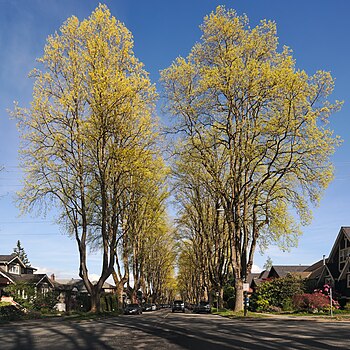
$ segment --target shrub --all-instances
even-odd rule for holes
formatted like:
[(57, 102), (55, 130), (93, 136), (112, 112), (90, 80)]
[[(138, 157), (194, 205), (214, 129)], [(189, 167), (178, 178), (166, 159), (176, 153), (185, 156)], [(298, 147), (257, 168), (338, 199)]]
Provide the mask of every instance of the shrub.
[(324, 311), (328, 309), (330, 305), (330, 302), (329, 297), (317, 291), (317, 292), (310, 294), (311, 293), (306, 293), (299, 295), (295, 295), (293, 298), (293, 303), (296, 310), (303, 311), (311, 312), (320, 311)]
[(253, 310), (260, 312), (263, 311), (267, 311), (270, 305), (268, 300), (262, 297), (264, 296), (258, 294), (256, 298), (252, 298), (252, 306)]
[[(29, 310), (39, 311), (43, 309), (52, 311), (54, 306), (57, 302), (58, 292), (49, 292), (45, 294), (37, 293), (33, 285), (25, 282), (21, 282), (19, 283), (8, 286), (5, 290), (8, 294), (12, 296), (14, 300), (23, 307)], [(26, 296), (23, 299), (23, 293)]]
[(31, 303), (30, 308), (36, 311), (41, 311), (45, 313), (52, 312), (57, 302), (57, 292), (50, 292), (44, 295), (42, 294), (39, 294), (33, 299)]
[(288, 311), (292, 311), (293, 305), (291, 301), (295, 295), (304, 294), (305, 280), (299, 277), (291, 275), (288, 276), (281, 278), (272, 279), (264, 282), (259, 285), (256, 291), (252, 296), (251, 301), (251, 309), (257, 311), (268, 311), (272, 307), (276, 307)]
[(282, 304), (282, 310), (285, 311), (294, 311), (293, 299), (292, 298), (288, 298), (284, 300)]
[(12, 305), (6, 305), (4, 306), (0, 306), (0, 320), (9, 321), (18, 320), (23, 318), (24, 314), (25, 313)]

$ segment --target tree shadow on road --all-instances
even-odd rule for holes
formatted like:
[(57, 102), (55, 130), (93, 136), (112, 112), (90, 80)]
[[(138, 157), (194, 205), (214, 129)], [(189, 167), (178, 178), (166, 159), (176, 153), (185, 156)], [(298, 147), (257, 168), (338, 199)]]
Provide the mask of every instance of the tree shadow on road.
[(53, 350), (57, 349), (70, 350), (94, 349), (98, 350), (127, 349), (164, 349), (217, 350), (236, 349), (259, 350), (263, 349), (280, 350), (295, 349), (299, 350), (310, 349), (348, 349), (347, 339), (349, 331), (348, 324), (341, 327), (339, 323), (320, 323), (313, 321), (270, 319), (246, 319), (231, 320), (215, 316), (203, 318), (199, 317), (183, 317), (171, 318), (160, 317), (126, 316), (89, 321), (77, 322), (73, 321), (63, 322), (57, 320), (8, 325), (0, 328), (0, 350), (27, 350), (38, 349)]

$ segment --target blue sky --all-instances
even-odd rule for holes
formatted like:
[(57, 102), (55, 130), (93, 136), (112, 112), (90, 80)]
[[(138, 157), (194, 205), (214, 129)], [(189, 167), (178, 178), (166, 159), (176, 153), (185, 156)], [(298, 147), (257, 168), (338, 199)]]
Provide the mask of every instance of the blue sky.
[[(344, 139), (343, 145), (339, 148), (333, 158), (336, 169), (335, 179), (325, 193), (319, 207), (314, 210), (313, 224), (305, 228), (298, 247), (289, 252), (283, 252), (273, 246), (262, 255), (256, 253), (255, 264), (262, 267), (268, 255), (272, 258), (274, 264), (310, 264), (328, 254), (341, 226), (350, 226), (349, 203), (350, 195), (350, 124), (348, 120), (350, 95), (350, 68), (348, 63), (350, 54), (350, 29), (348, 15), (350, 11), (350, 0), (310, 0), (306, 1), (256, 0), (216, 1), (215, 0), (139, 1), (115, 0), (105, 2), (115, 17), (123, 22), (134, 35), (136, 56), (144, 63), (154, 83), (158, 84), (159, 70), (166, 68), (179, 55), (186, 56), (195, 42), (199, 40), (201, 34), (198, 26), (203, 22), (203, 17), (222, 4), (235, 9), (238, 14), (246, 13), (253, 27), (262, 19), (276, 20), (280, 46), (285, 45), (291, 47), (298, 68), (304, 69), (309, 75), (320, 69), (329, 70), (336, 79), (336, 86), (332, 98), (346, 101), (341, 111), (332, 117), (330, 126)], [(6, 168), (0, 174), (0, 254), (11, 253), (19, 238), (31, 262), (40, 272), (53, 273), (62, 278), (76, 277), (78, 273), (78, 253), (75, 241), (66, 236), (54, 222), (51, 214), (46, 217), (19, 217), (19, 212), (14, 203), (14, 192), (20, 189), (21, 173), (18, 167), (18, 135), (14, 121), (9, 118), (7, 109), (11, 109), (14, 101), (18, 101), (21, 106), (27, 106), (31, 100), (32, 82), (27, 76), (29, 72), (36, 64), (35, 59), (41, 56), (47, 36), (55, 32), (68, 17), (75, 15), (80, 19), (86, 18), (98, 6), (98, 1), (80, 0), (0, 0), (0, 164)], [(100, 274), (99, 255), (90, 255), (90, 274)]]

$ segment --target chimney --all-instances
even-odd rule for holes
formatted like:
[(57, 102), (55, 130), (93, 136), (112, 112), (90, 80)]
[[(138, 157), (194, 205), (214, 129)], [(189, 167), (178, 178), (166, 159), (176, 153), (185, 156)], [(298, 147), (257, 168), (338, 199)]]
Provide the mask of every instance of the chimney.
[(51, 274), (50, 279), (53, 281), (55, 281), (55, 275), (53, 274)]
[(323, 255), (323, 267), (325, 264), (325, 255)]

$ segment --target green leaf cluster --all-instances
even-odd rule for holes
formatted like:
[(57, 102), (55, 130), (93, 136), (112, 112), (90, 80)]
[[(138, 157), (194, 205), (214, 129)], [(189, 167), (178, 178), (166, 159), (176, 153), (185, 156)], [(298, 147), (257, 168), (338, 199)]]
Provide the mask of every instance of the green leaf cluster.
[(292, 301), (294, 296), (297, 295), (303, 294), (305, 290), (305, 279), (296, 276), (290, 275), (285, 276), (287, 277), (277, 278), (273, 279), (262, 282), (257, 288), (253, 294), (250, 300), (250, 305), (253, 310), (258, 311), (268, 311), (272, 308), (280, 308), (281, 310), (290, 311), (293, 307)]

